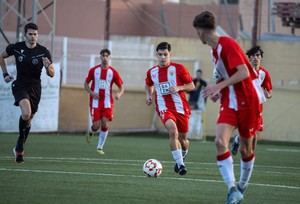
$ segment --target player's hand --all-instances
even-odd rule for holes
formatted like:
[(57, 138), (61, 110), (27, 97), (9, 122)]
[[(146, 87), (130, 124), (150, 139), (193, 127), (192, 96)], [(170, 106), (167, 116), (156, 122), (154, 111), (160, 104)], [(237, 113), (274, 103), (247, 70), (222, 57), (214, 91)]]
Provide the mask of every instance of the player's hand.
[(265, 97), (268, 99), (270, 99), (272, 96), (271, 91), (270, 93), (267, 89), (263, 89)]
[(169, 91), (172, 93), (177, 93), (179, 90), (180, 92), (180, 90), (179, 86), (173, 86), (169, 88)]
[(99, 94), (94, 92), (92, 92), (91, 95), (93, 99), (99, 99)]
[(219, 86), (217, 85), (219, 84), (210, 84), (212, 85), (208, 85), (203, 91), (203, 96), (205, 97), (209, 97), (211, 98), (218, 94), (219, 94), (220, 90)]
[(8, 75), (4, 77), (4, 81), (7, 83), (11, 82), (11, 81), (15, 79), (12, 77), (13, 76)]
[(115, 96), (115, 99), (118, 100), (120, 99), (121, 95), (118, 91)]
[(219, 94), (217, 94), (215, 95), (210, 97), (210, 99), (214, 102), (218, 101), (218, 100), (221, 96), (220, 92)]
[(152, 103), (152, 97), (147, 97), (146, 102), (147, 105), (151, 105)]
[(46, 57), (42, 57), (44, 67), (47, 68), (51, 65), (51, 61)]

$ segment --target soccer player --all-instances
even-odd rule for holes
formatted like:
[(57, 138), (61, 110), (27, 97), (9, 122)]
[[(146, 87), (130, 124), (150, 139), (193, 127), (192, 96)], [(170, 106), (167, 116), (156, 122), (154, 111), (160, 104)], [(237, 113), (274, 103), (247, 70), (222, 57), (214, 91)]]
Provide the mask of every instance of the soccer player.
[[(211, 84), (206, 87), (204, 91), (204, 96), (210, 97), (214, 102), (219, 96), (221, 104), (216, 126), (216, 136), (215, 140), (217, 156), (217, 164), (221, 175), (228, 188), (228, 193), (226, 201), (227, 204), (239, 203), (243, 200), (244, 194), (253, 170), (255, 157), (252, 145), (258, 124), (259, 110), (259, 96), (256, 91), (256, 88), (252, 81), (257, 78), (257, 74), (252, 67), (246, 56), (236, 41), (229, 37), (223, 36), (219, 36), (216, 32), (215, 16), (210, 11), (205, 11), (194, 17), (193, 25), (196, 30), (199, 37), (203, 44), (208, 44), (212, 49), (212, 55), (214, 67), (214, 76), (216, 80), (216, 84)], [(240, 179), (237, 185), (235, 182), (235, 178), (234, 174), (233, 161), (229, 148), (229, 141), (233, 131), (236, 127), (240, 133), (240, 150), (241, 156), (240, 167)]]
[(94, 132), (96, 132), (100, 129), (98, 142), (97, 147), (97, 151), (100, 155), (104, 154), (103, 148), (108, 134), (108, 124), (113, 118), (113, 108), (114, 102), (112, 92), (112, 88), (113, 84), (117, 84), (118, 90), (116, 93), (115, 98), (118, 101), (124, 92), (123, 82), (118, 72), (109, 63), (111, 52), (107, 49), (102, 49), (100, 52), (100, 57), (101, 63), (89, 69), (89, 71), (84, 83), (85, 90), (89, 93), (90, 97), (90, 112), (92, 119), (93, 123), (90, 129)]
[(180, 175), (186, 175), (187, 170), (183, 160), (188, 152), (189, 142), (187, 138), (188, 126), (188, 121), (190, 113), (190, 109), (185, 95), (185, 91), (190, 91), (194, 89), (194, 85), (191, 77), (187, 69), (181, 64), (171, 62), (170, 55), (171, 57), (171, 45), (167, 42), (162, 42), (156, 46), (156, 55), (158, 60), (158, 64), (147, 71), (145, 82), (146, 98), (146, 105), (152, 105), (152, 96), (155, 89), (155, 96), (156, 110), (162, 122), (168, 131), (169, 135), (170, 148), (172, 153), (173, 158), (176, 162), (174, 169), (174, 171)]
[(38, 26), (33, 23), (29, 23), (24, 26), (25, 37), (25, 41), (20, 42), (8, 45), (5, 51), (1, 53), (0, 60), (0, 64), (2, 69), (5, 82), (10, 82), (14, 79), (7, 71), (6, 63), (4, 59), (10, 56), (14, 55), (16, 64), (17, 74), (17, 78), (12, 84), (12, 91), (15, 101), (14, 105), (19, 106), (21, 111), (21, 115), (19, 119), (19, 136), (16, 145), (13, 149), (15, 160), (18, 164), (24, 162), (24, 146), (29, 134), (31, 126), (31, 121), (37, 111), (41, 96), (41, 73), (44, 66), (48, 76), (53, 77), (54, 75), (54, 68), (50, 53), (47, 48), (37, 43), (38, 37)]
[[(257, 80), (262, 89), (263, 90), (260, 90), (264, 95), (266, 99), (270, 99), (272, 96), (272, 84), (270, 75), (267, 69), (266, 69), (261, 65), (261, 61), (263, 57), (263, 50), (259, 47), (261, 46), (255, 46), (253, 47), (247, 51), (247, 55), (251, 63), (258, 75), (259, 76)], [(231, 149), (231, 154), (236, 155), (238, 151), (239, 145), (239, 136), (238, 134), (234, 137)], [(263, 131), (263, 106), (261, 103), (260, 108), (261, 108), (261, 112), (259, 122), (259, 127), (258, 131), (261, 132)], [(257, 140), (257, 134), (254, 140), (253, 148), (255, 148)]]

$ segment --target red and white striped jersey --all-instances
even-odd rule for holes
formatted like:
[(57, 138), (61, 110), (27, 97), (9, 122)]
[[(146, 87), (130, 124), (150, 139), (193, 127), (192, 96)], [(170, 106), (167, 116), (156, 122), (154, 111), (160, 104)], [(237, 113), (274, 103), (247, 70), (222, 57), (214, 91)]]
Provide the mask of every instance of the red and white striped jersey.
[(267, 70), (262, 66), (260, 66), (258, 71), (260, 83), (262, 84), (260, 84), (262, 88), (268, 90), (266, 91), (271, 91), (272, 89), (272, 83), (270, 75), (268, 70)]
[(268, 91), (272, 90), (272, 85), (270, 75), (269, 73), (264, 67), (260, 66), (258, 70), (256, 70), (258, 76), (254, 81), (253, 79), (253, 83), (257, 84), (257, 87), (260, 87), (256, 89), (257, 93), (259, 97), (260, 101), (261, 104), (266, 102), (267, 100), (266, 95), (265, 97), (264, 89), (266, 89)]
[(95, 99), (90, 96), (90, 107), (95, 108), (112, 108), (113, 104), (112, 87), (113, 83), (115, 83), (119, 88), (122, 86), (123, 82), (119, 74), (114, 68), (110, 66), (107, 68), (103, 68), (102, 69), (101, 64), (90, 68), (88, 75), (86, 78), (86, 82), (89, 84), (92, 80), (91, 89), (94, 92), (99, 93), (99, 99)]
[(172, 93), (169, 91), (170, 87), (176, 86), (180, 86), (186, 84), (193, 83), (192, 78), (187, 69), (181, 64), (171, 62), (169, 66), (161, 67), (157, 65), (153, 67), (147, 71), (147, 75), (145, 81), (146, 85), (150, 87), (154, 85), (155, 91), (155, 97), (156, 109), (158, 113), (160, 113), (168, 110), (177, 112), (182, 114), (189, 115), (190, 113), (190, 109), (187, 101), (186, 96), (184, 91), (180, 91), (176, 93)]
[(214, 67), (214, 72), (213, 74), (216, 81), (219, 82), (227, 79), (237, 72), (237, 65), (246, 65), (250, 74), (250, 76), (240, 82), (229, 86), (221, 90), (221, 105), (235, 110), (239, 110), (245, 108), (253, 107), (258, 107), (259, 101), (259, 97), (256, 89), (261, 87), (255, 83), (254, 83), (258, 77), (257, 73), (252, 67), (246, 56), (236, 41), (229, 37), (221, 36), (223, 37), (219, 37), (219, 41), (216, 47), (212, 51), (212, 56)]

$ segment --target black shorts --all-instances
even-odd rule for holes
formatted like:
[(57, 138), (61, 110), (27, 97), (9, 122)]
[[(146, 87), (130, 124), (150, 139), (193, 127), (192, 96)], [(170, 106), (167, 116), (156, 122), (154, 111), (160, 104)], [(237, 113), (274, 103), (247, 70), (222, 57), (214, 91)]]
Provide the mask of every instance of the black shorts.
[(12, 92), (15, 100), (14, 104), (15, 106), (19, 106), (19, 102), (23, 99), (27, 99), (30, 101), (32, 114), (36, 113), (38, 109), (39, 101), (40, 103), (41, 93), (41, 85), (39, 84), (30, 85), (26, 84), (19, 83), (15, 81), (12, 84)]

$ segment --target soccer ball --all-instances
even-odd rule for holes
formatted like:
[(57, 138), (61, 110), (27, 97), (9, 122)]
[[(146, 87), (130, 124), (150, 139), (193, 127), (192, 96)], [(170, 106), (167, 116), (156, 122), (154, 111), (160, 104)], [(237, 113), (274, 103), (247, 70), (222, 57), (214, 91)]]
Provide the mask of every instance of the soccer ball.
[(159, 160), (154, 159), (150, 159), (146, 161), (143, 166), (143, 172), (149, 177), (159, 177), (157, 176), (161, 175), (162, 171), (162, 165)]

